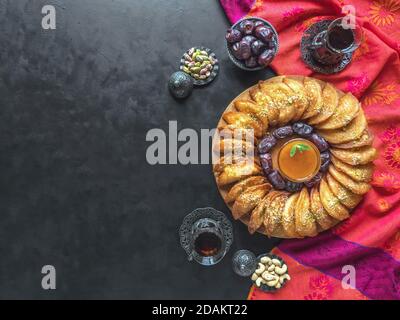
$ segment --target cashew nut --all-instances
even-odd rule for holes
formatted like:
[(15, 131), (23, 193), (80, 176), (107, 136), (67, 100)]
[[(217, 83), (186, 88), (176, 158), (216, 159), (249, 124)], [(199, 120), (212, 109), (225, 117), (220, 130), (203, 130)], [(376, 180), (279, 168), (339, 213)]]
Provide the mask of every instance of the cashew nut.
[(260, 259), (261, 263), (266, 264), (271, 261), (271, 258), (266, 256), (265, 256)]
[(259, 287), (263, 284), (265, 284), (270, 287), (274, 287), (277, 289), (281, 288), (285, 280), (290, 280), (291, 278), (287, 273), (288, 269), (286, 264), (282, 263), (279, 259), (272, 259), (267, 256), (261, 258), (256, 270), (251, 276), (251, 280), (254, 281), (256, 286)]
[(255, 282), (256, 286), (259, 287), (262, 285), (260, 284), (264, 282), (262, 278), (260, 277), (256, 279)]
[(252, 282), (253, 281), (256, 281), (259, 276), (255, 273), (253, 273), (251, 277)]
[(280, 263), (282, 262), (277, 259), (272, 259), (272, 263), (277, 266), (281, 267), (282, 264)]
[(274, 270), (276, 274), (281, 275), (285, 274), (287, 271), (287, 265), (285, 264), (281, 267), (275, 267), (275, 270)]
[(265, 270), (265, 265), (261, 263), (258, 263), (258, 267), (255, 271), (256, 274), (261, 275)]
[(290, 280), (291, 279), (289, 275), (290, 274), (285, 274), (281, 276), (280, 275), (279, 281), (282, 285), (284, 281), (286, 278), (286, 280)]
[(272, 270), (273, 272), (276, 266), (275, 265), (271, 265), (266, 269), (271, 272)]
[(262, 278), (266, 280), (266, 281), (270, 281), (275, 279), (277, 277), (272, 275), (267, 271), (266, 271), (262, 274)]
[(278, 282), (279, 282), (279, 278), (276, 278), (276, 279), (269, 281), (266, 282), (266, 284), (270, 287), (275, 287)]

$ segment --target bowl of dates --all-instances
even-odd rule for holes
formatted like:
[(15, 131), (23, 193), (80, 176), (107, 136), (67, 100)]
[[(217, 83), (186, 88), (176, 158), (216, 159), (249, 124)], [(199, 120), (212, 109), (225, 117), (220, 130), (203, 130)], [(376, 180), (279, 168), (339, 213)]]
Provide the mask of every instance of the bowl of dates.
[(228, 54), (233, 63), (241, 69), (249, 71), (254, 71), (264, 69), (270, 64), (277, 53), (279, 46), (278, 35), (274, 27), (267, 21), (263, 19), (255, 17), (247, 17), (236, 22), (227, 32), (225, 36)]

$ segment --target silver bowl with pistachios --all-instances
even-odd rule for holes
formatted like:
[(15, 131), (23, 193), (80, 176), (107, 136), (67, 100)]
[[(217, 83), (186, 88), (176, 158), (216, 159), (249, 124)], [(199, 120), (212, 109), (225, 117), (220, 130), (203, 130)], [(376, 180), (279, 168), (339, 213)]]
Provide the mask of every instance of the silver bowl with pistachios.
[(255, 284), (259, 288), (265, 292), (272, 292), (276, 291), (281, 288), (285, 285), (287, 281), (291, 279), (289, 274), (287, 265), (281, 257), (271, 254), (263, 254), (257, 257), (258, 261), (256, 270), (254, 272), (251, 277), (251, 279)]
[(213, 52), (208, 48), (200, 46), (201, 47), (193, 47), (186, 51), (183, 55), (180, 61), (180, 70), (188, 74), (192, 77), (194, 81), (194, 85), (199, 86), (207, 85), (214, 80), (218, 73), (219, 69), (219, 65), (218, 60)]

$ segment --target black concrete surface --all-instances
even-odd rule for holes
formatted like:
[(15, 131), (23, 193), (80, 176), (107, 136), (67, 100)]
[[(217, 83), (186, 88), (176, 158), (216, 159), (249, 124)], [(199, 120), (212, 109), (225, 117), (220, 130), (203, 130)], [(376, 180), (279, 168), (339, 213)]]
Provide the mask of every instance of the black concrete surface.
[[(178, 120), (178, 128), (213, 128), (225, 107), (235, 96), (258, 80), (271, 76), (272, 72), (247, 73), (238, 69), (228, 59), (224, 46), (224, 35), (228, 22), (217, 0), (78, 0), (0, 0), (0, 298), (61, 299), (215, 299), (245, 299), (251, 283), (233, 274), (230, 257), (237, 248), (248, 248), (257, 253), (269, 251), (274, 243), (261, 235), (249, 236), (245, 227), (238, 222), (234, 223), (235, 243), (224, 260), (214, 267), (207, 268), (187, 261), (184, 251), (179, 246), (178, 229), (183, 217), (195, 208), (211, 206), (230, 214), (217, 192), (210, 165), (149, 165), (146, 161), (146, 150), (150, 143), (145, 141), (146, 132), (153, 128), (167, 129), (169, 120)], [(209, 87), (195, 90), (187, 100), (179, 103), (170, 96), (166, 86), (169, 75), (177, 69), (179, 59), (183, 52), (193, 45), (203, 45), (214, 49), (221, 62), (220, 74)], [(47, 264), (55, 265), (57, 272), (57, 290), (44, 291), (41, 287), (41, 267)], [(41, 29), (41, 7), (46, 4), (55, 5), (57, 12), (57, 30)]]

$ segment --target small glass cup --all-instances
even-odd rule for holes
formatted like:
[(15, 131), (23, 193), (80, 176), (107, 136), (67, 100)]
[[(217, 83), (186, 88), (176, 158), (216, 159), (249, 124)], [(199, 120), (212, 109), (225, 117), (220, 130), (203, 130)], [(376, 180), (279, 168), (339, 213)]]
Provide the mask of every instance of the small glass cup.
[(204, 218), (197, 221), (193, 224), (192, 230), (191, 245), (192, 251), (188, 258), (189, 261), (194, 260), (199, 263), (203, 265), (213, 265), (219, 262), (225, 256), (226, 252), (226, 245), (221, 228), (219, 222), (209, 218)]
[(233, 231), (231, 222), (227, 218), (224, 213), (221, 212), (212, 208), (198, 208), (189, 214), (184, 218), (179, 230), (180, 242), (188, 257), (189, 262), (193, 260), (204, 266), (211, 266), (221, 261), (228, 251), (233, 241)]
[(348, 19), (350, 17), (341, 17), (331, 22), (326, 30), (323, 31), (316, 35), (311, 44), (310, 48), (312, 51), (312, 56), (320, 63), (324, 65), (334, 65), (339, 63), (343, 58), (345, 54), (349, 54), (355, 51), (360, 45), (363, 33), (360, 25), (355, 17)]

